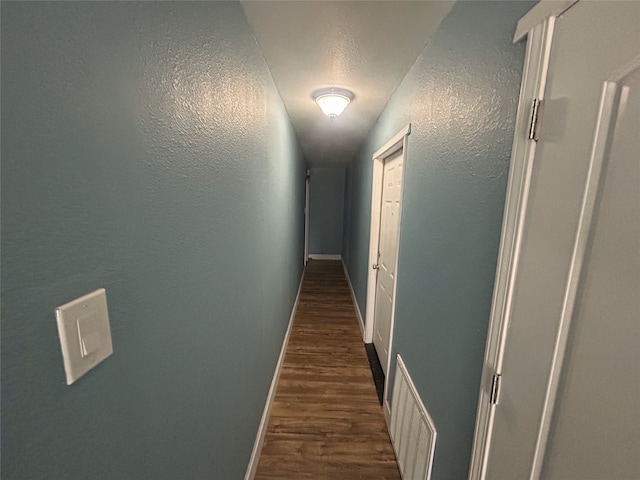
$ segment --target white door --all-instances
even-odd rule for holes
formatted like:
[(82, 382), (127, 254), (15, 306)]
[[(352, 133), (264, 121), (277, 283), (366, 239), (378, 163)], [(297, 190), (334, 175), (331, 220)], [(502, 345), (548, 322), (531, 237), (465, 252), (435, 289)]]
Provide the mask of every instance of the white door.
[(374, 316), (374, 333), (373, 342), (381, 363), (384, 374), (387, 375), (391, 335), (391, 324), (394, 301), (394, 294), (398, 246), (399, 217), (402, 194), (403, 162), (403, 150), (399, 149), (384, 161), (382, 198), (380, 221), (378, 260), (377, 264), (378, 270), (376, 284), (376, 290)]
[(636, 64), (632, 71), (624, 73), (610, 94), (614, 109), (618, 107), (617, 118), (610, 119), (616, 123), (609, 130), (613, 135), (599, 179), (594, 179), (592, 191), (597, 200), (592, 217), (587, 221), (590, 232), (585, 232), (586, 246), (580, 279), (576, 279), (577, 290), (566, 363), (562, 375), (567, 379), (559, 385), (554, 415), (562, 421), (551, 424), (546, 457), (542, 469), (542, 478), (566, 479), (640, 478), (640, 151), (640, 64)]
[(521, 243), (500, 367), (500, 392), (494, 414), (486, 467), (486, 479), (640, 479), (640, 417), (637, 404), (640, 393), (640, 148), (639, 144), (640, 86), (640, 2), (586, 2), (582, 0), (556, 19), (538, 144), (536, 148)]

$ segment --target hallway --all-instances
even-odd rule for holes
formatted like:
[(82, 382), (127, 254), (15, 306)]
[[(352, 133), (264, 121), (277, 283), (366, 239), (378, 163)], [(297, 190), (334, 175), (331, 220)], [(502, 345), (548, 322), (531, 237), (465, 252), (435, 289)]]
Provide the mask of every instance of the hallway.
[(257, 472), (255, 479), (309, 478), (396, 479), (400, 477), (381, 408), (378, 402), (348, 286), (340, 262), (311, 260), (306, 267), (302, 289)]
[[(238, 480), (259, 468), (259, 478), (399, 478), (348, 287), (339, 262), (310, 262), (297, 314), (292, 311), (303, 272), (305, 254), (342, 259), (361, 314), (366, 319), (368, 286), (374, 155), (401, 131), (408, 131), (398, 265), (399, 287), (394, 316), (393, 351), (400, 354), (439, 433), (433, 461), (432, 479), (466, 478), (469, 470), (488, 322), (490, 314), (526, 42), (513, 43), (514, 29), (534, 1), (474, 2), (237, 2), (2, 2), (2, 240), (1, 249), (2, 479), (81, 479)], [(55, 310), (97, 289), (106, 289), (113, 354), (72, 385), (67, 385)], [(313, 99), (317, 89), (342, 86), (354, 95), (343, 115), (329, 119)], [(279, 359), (292, 313), (295, 321), (287, 358)], [(273, 405), (270, 430), (262, 420), (267, 396)], [(284, 364), (278, 391), (271, 388), (277, 363)], [(89, 363), (78, 337), (76, 358)], [(266, 437), (262, 462), (254, 446)]]

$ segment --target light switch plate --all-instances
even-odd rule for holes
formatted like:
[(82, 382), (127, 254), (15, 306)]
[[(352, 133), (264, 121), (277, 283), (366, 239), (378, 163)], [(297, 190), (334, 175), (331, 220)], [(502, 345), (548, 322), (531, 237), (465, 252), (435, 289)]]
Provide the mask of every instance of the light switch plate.
[(112, 342), (109, 322), (105, 289), (99, 289), (95, 291), (61, 306), (56, 309), (56, 319), (63, 357), (67, 384), (70, 385), (113, 353)]

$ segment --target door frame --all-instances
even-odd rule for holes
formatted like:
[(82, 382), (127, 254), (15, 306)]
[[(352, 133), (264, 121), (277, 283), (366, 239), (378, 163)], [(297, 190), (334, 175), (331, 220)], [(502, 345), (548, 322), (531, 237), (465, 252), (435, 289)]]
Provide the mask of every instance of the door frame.
[[(380, 220), (382, 201), (384, 165), (385, 160), (402, 149), (402, 161), (404, 166), (402, 174), (403, 178), (401, 188), (398, 224), (398, 231), (394, 285), (393, 286), (393, 300), (391, 312), (389, 346), (390, 352), (393, 339), (397, 280), (398, 272), (397, 268), (399, 255), (400, 236), (402, 217), (402, 208), (405, 180), (408, 136), (411, 132), (411, 124), (409, 123), (372, 155), (373, 168), (372, 179), (371, 208), (369, 252), (367, 270), (367, 288), (365, 314), (364, 342), (369, 344), (373, 342), (377, 272), (372, 266), (378, 262), (377, 253), (379, 248)], [(386, 395), (389, 377), (387, 372), (384, 388), (384, 401), (387, 401)], [(386, 371), (389, 372), (392, 355), (389, 355)]]
[(494, 375), (501, 376), (508, 327), (511, 316), (514, 290), (517, 277), (536, 147), (536, 140), (529, 138), (533, 99), (544, 100), (552, 42), (556, 18), (573, 6), (579, 0), (551, 1), (542, 0), (520, 19), (514, 38), (514, 44), (526, 38), (527, 42), (519, 100), (517, 111), (503, 221), (489, 325), (481, 379), (469, 475), (469, 480), (481, 480), (485, 479), (496, 406), (499, 402), (499, 394), (492, 405), (490, 399), (494, 382)]
[(310, 211), (310, 180), (311, 170), (307, 168), (306, 172), (305, 185), (305, 205), (304, 212), (305, 216), (304, 225), (304, 264), (306, 267), (309, 257), (308, 247), (309, 243), (309, 229), (310, 221), (309, 217)]

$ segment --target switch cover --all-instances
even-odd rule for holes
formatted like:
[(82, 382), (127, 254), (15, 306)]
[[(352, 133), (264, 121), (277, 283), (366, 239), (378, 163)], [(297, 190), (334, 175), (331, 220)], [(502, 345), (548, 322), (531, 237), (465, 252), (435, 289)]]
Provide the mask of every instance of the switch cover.
[(56, 309), (56, 317), (64, 363), (67, 385), (71, 384), (113, 353), (112, 342), (107, 308), (106, 293), (105, 289), (100, 289), (61, 306)]

